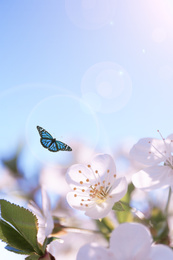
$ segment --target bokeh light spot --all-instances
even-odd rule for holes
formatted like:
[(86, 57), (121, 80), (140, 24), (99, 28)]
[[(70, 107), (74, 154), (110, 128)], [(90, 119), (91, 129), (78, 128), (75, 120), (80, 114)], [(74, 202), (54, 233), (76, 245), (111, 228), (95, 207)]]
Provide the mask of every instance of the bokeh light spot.
[(115, 112), (123, 108), (128, 102), (131, 96), (132, 90), (132, 83), (130, 77), (126, 71), (119, 65), (115, 63), (111, 62), (101, 62), (103, 63), (98, 63), (89, 68), (83, 76), (81, 85), (82, 97), (92, 108), (94, 110), (98, 112), (105, 113), (110, 113)]

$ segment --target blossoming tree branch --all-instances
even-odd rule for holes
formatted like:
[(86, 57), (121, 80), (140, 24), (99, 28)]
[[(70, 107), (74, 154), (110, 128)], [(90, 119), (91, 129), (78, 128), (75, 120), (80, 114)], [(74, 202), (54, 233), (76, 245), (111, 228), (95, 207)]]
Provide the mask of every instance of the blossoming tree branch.
[[(68, 167), (63, 175), (63, 181), (65, 180), (69, 187), (67, 192), (63, 184), (64, 190), (59, 196), (57, 209), (52, 210), (50, 200), (45, 185), (41, 187), (42, 201), (42, 207), (40, 207), (31, 199), (26, 209), (1, 198), (0, 203), (1, 210), (0, 227), (0, 239), (6, 243), (6, 249), (12, 252), (10, 254), (23, 254), (25, 259), (29, 260), (42, 259), (62, 259), (93, 260), (97, 259), (118, 260), (173, 260), (173, 213), (171, 210), (173, 183), (173, 134), (164, 139), (160, 133), (160, 138), (144, 138), (139, 140), (131, 149), (128, 159), (133, 167), (124, 175), (116, 170), (116, 162), (110, 154), (95, 154), (89, 163), (75, 163)], [(14, 171), (16, 161), (5, 162), (6, 167)]]

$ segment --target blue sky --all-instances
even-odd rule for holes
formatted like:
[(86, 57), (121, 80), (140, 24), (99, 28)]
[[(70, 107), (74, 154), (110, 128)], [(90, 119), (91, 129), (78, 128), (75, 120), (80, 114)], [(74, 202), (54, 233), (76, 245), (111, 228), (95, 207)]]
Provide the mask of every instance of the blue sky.
[[(154, 136), (158, 127), (164, 136), (171, 132), (172, 102), (172, 84), (173, 74), (172, 45), (173, 7), (170, 1), (106, 1), (101, 1), (100, 7), (97, 1), (75, 1), (73, 8), (68, 1), (42, 1), (7, 1), (1, 1), (0, 5), (1, 19), (1, 40), (0, 45), (1, 53), (0, 72), (1, 70), (0, 85), (1, 91), (0, 98), (2, 107), (0, 114), (3, 125), (1, 129), (3, 135), (9, 137), (4, 142), (2, 151), (8, 149), (8, 145), (14, 143), (22, 137), (26, 138), (24, 133), (29, 115), (34, 108), (46, 98), (59, 94), (80, 98), (90, 105), (99, 122), (100, 132), (106, 133), (110, 145), (120, 139), (129, 136), (134, 136), (138, 138), (144, 136)], [(73, 112), (68, 104), (62, 108), (58, 103), (62, 99), (57, 97), (57, 107), (52, 111), (47, 103), (41, 113), (50, 112), (49, 119), (45, 117), (44, 127), (65, 138), (70, 137), (71, 127), (68, 116)], [(81, 123), (79, 121), (75, 129), (79, 128), (83, 138), (87, 137)], [(56, 127), (63, 124), (64, 130), (56, 132)], [(105, 138), (101, 135), (99, 140), (100, 146)], [(127, 92), (130, 84), (129, 98)], [(109, 109), (110, 103), (114, 105)], [(105, 113), (107, 106), (109, 112)], [(100, 101), (103, 105), (99, 108)], [(85, 116), (83, 111), (83, 123)], [(120, 74), (122, 69), (124, 75)], [(10, 133), (13, 128), (13, 135)], [(129, 78), (128, 83), (125, 78)], [(88, 136), (92, 135), (89, 131)], [(100, 75), (100, 81), (97, 82)]]
[(28, 154), (40, 162), (44, 161), (45, 155), (40, 146), (36, 125), (44, 127), (54, 136), (70, 145), (74, 139), (82, 140), (91, 145), (93, 149), (98, 146), (101, 152), (108, 152), (126, 138), (139, 138), (149, 136), (158, 137), (157, 130), (158, 128), (165, 137), (173, 131), (172, 115), (173, 107), (173, 33), (173, 4), (171, 0), (126, 0), (122, 1), (114, 0), (73, 0), (56, 1), (36, 0), (24, 1), (0, 0), (0, 33), (1, 37), (0, 46), (0, 113), (1, 125), (0, 132), (2, 137), (0, 151), (0, 156), (7, 156), (15, 151), (18, 142), (24, 142), (28, 150)]

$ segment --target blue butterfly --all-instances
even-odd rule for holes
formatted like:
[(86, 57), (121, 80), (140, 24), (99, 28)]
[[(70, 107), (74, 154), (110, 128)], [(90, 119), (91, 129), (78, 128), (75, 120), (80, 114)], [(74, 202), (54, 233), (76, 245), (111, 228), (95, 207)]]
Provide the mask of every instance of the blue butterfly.
[(60, 141), (58, 141), (49, 134), (46, 130), (39, 126), (37, 126), (37, 129), (39, 133), (41, 138), (40, 137), (40, 141), (43, 147), (48, 149), (49, 151), (53, 152), (57, 152), (61, 150), (62, 151), (72, 151), (71, 147), (64, 143)]

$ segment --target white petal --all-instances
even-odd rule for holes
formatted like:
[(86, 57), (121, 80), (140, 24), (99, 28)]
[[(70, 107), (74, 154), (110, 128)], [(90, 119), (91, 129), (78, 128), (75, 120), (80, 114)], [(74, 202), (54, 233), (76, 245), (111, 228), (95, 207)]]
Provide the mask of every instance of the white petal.
[(114, 200), (112, 199), (108, 199), (108, 200), (100, 204), (96, 204), (96, 203), (91, 207), (86, 209), (85, 215), (94, 219), (100, 219), (106, 217), (109, 212), (111, 211), (114, 204)]
[(114, 200), (114, 202), (116, 202), (120, 200), (125, 195), (127, 191), (128, 185), (125, 177), (121, 178), (120, 178), (115, 181), (113, 186), (112, 187), (110, 192), (110, 196), (113, 196)]
[(116, 174), (116, 169), (115, 164), (113, 159), (110, 155), (106, 154), (97, 154), (93, 159), (91, 163), (91, 167), (94, 172), (97, 171), (99, 175), (102, 179), (103, 175), (105, 179), (105, 175), (109, 175), (109, 182), (112, 182), (114, 179), (114, 174)]
[[(110, 198), (106, 200), (106, 201), (99, 204), (94, 201), (94, 200), (90, 202), (86, 200), (89, 198), (85, 196), (82, 197), (74, 192), (69, 192), (67, 195), (67, 201), (71, 207), (76, 209), (85, 211), (85, 215), (86, 215), (94, 219), (100, 219), (106, 216), (111, 210), (115, 202), (115, 200), (113, 197), (112, 199)], [(73, 196), (76, 195), (78, 196)], [(82, 203), (83, 205), (80, 204)], [(86, 205), (87, 203), (87, 207)], [(85, 201), (82, 201), (83, 200)]]
[(165, 188), (172, 184), (173, 184), (173, 171), (170, 167), (166, 166), (151, 166), (153, 167), (144, 168), (146, 169), (140, 171), (136, 173), (132, 176), (132, 181), (136, 188), (142, 189), (149, 190), (160, 188)]
[(68, 184), (69, 184), (72, 189), (75, 187), (79, 187), (85, 185), (83, 186), (87, 185), (87, 187), (89, 182), (91, 184), (93, 179), (95, 180), (94, 176), (91, 170), (87, 166), (80, 164), (75, 164), (68, 168), (66, 175), (66, 180)]
[(172, 260), (173, 258), (173, 250), (171, 250), (168, 246), (164, 245), (155, 245), (151, 247), (150, 259), (153, 260), (164, 260), (162, 259), (168, 260)]
[(95, 184), (99, 182), (102, 183), (102, 181), (105, 185), (109, 183), (113, 183), (115, 179), (116, 175), (116, 169), (115, 164), (111, 156), (107, 154), (97, 154), (93, 159), (91, 163), (86, 166), (81, 164), (76, 164), (70, 167), (67, 171), (66, 176), (66, 180), (72, 189), (77, 188), (81, 189), (85, 187), (85, 188)]
[(49, 198), (45, 189), (42, 187), (41, 191), (42, 195), (42, 205), (43, 213), (46, 217), (47, 213), (49, 213), (51, 209), (50, 202)]
[(103, 247), (99, 246), (95, 243), (91, 243), (93, 244), (87, 244), (80, 248), (79, 252), (78, 252), (76, 260), (115, 260), (115, 256), (107, 249)]
[(165, 161), (165, 151), (166, 149), (164, 141), (162, 140), (150, 138), (142, 138), (144, 139), (140, 139), (132, 148), (130, 152), (130, 156), (135, 160), (140, 162), (146, 165), (154, 165), (159, 163)]
[(31, 201), (30, 201), (28, 205), (28, 207), (33, 213), (34, 214), (36, 215), (38, 220), (44, 219), (43, 218), (43, 217), (42, 213), (40, 209), (35, 202)]
[(71, 207), (77, 209), (86, 211), (84, 210), (86, 210), (84, 206), (81, 205), (82, 201), (82, 199), (85, 200), (85, 204), (87, 203), (86, 200), (90, 197), (87, 197), (83, 195), (83, 197), (74, 192), (68, 192), (66, 197), (67, 201)]
[(110, 240), (110, 250), (113, 251), (116, 256), (118, 260), (128, 260), (135, 259), (146, 260), (149, 254), (151, 246), (151, 236), (148, 230), (144, 225), (135, 223), (123, 223), (118, 226), (112, 233)]
[(45, 218), (45, 236), (46, 236), (50, 235), (54, 227), (54, 223), (51, 213), (51, 209), (50, 200), (45, 189), (42, 187), (41, 191), (42, 193), (42, 204), (43, 214)]
[(50, 213), (48, 217), (47, 215), (46, 224), (45, 235), (48, 236), (51, 234), (54, 227), (54, 222), (52, 217)]
[(46, 236), (45, 231), (45, 225), (46, 221), (45, 218), (41, 212), (40, 208), (34, 203), (36, 202), (30, 201), (29, 205), (28, 206), (28, 207), (36, 216), (38, 220), (38, 226), (39, 226), (37, 234), (37, 239), (40, 244), (43, 244), (44, 241)]
[(42, 208), (43, 214), (37, 205), (36, 205), (32, 200), (28, 206), (36, 216), (38, 220), (39, 226), (38, 232), (37, 234), (37, 238), (40, 244), (41, 242), (41, 245), (44, 241), (45, 237), (46, 237), (51, 234), (52, 231), (54, 226), (54, 222), (51, 214), (51, 210), (50, 201), (48, 196), (44, 188), (42, 187), (41, 191), (42, 193)]

